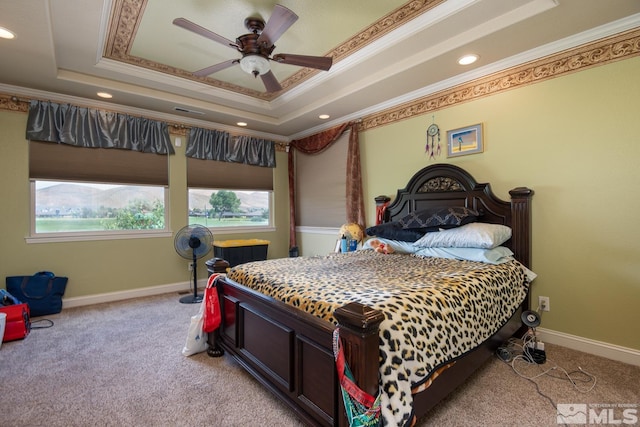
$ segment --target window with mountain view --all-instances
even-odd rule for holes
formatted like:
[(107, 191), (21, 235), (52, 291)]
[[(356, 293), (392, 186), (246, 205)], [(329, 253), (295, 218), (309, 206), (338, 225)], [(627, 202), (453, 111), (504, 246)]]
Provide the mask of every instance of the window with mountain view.
[(271, 191), (228, 190), (222, 189), (205, 189), (189, 188), (189, 223), (202, 225), (213, 228), (227, 228), (231, 227), (240, 228), (267, 227), (272, 225), (271, 210)]
[(34, 208), (33, 234), (117, 232), (142, 230), (159, 230), (166, 231), (166, 214), (165, 210), (166, 186), (142, 185), (103, 184), (93, 182), (33, 180)]

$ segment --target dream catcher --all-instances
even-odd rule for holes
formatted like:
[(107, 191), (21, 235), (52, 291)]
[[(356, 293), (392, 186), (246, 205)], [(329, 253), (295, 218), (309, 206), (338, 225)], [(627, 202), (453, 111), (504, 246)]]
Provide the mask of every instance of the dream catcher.
[[(429, 156), (430, 159), (435, 159), (435, 156), (439, 156), (441, 152), (440, 139), (440, 130), (437, 124), (433, 123), (428, 128), (426, 134), (426, 142), (425, 151)], [(436, 142), (436, 137), (437, 139), (437, 145)]]

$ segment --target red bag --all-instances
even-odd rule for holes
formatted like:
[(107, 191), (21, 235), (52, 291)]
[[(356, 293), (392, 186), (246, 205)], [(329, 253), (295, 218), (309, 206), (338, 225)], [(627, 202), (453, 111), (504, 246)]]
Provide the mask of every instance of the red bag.
[(4, 335), (2, 339), (3, 342), (18, 340), (23, 339), (28, 335), (31, 329), (30, 316), (30, 312), (28, 304), (24, 303), (5, 306), (0, 306), (0, 312), (3, 312), (7, 314)]
[(219, 327), (221, 322), (221, 308), (219, 303), (218, 292), (214, 282), (223, 274), (214, 273), (209, 278), (205, 289), (203, 302), (205, 305), (203, 320), (203, 332), (210, 333)]

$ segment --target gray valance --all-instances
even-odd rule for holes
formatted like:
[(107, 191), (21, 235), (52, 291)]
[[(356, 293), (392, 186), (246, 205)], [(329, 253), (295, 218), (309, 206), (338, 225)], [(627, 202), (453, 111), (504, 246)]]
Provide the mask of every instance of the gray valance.
[(199, 159), (239, 163), (250, 165), (268, 167), (272, 168), (276, 166), (275, 159), (275, 142), (247, 136), (231, 136), (226, 132), (214, 130), (210, 130), (192, 127), (190, 131), (189, 138), (185, 154), (188, 157)]
[(34, 141), (41, 141), (61, 143), (80, 147), (95, 148), (113, 148), (160, 154), (175, 154), (169, 136), (168, 127), (166, 123), (129, 115), (80, 107), (66, 104), (58, 104), (46, 101), (32, 100), (30, 104), (26, 132), (26, 139)]

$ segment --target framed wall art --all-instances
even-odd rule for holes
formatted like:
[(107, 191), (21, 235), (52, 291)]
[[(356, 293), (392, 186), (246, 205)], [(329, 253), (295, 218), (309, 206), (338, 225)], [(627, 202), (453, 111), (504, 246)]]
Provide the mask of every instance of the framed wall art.
[(482, 124), (478, 124), (453, 130), (447, 131), (447, 157), (452, 157), (471, 154), (481, 153), (484, 149), (482, 131)]

